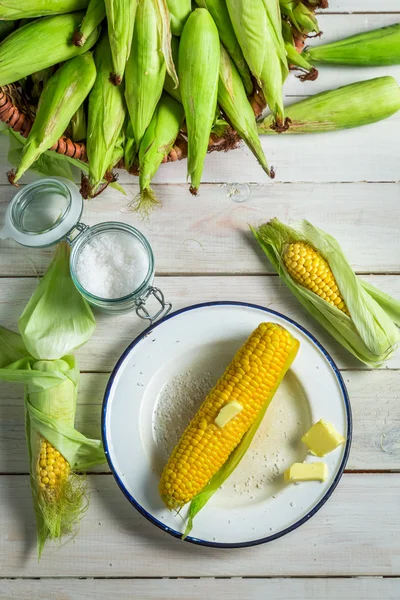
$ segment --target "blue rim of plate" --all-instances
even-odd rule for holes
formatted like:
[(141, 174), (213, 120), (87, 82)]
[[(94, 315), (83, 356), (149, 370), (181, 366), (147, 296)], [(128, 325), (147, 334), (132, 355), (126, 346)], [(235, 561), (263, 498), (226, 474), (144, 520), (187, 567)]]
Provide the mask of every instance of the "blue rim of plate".
[(331, 485), (323, 497), (305, 516), (281, 531), (263, 538), (244, 542), (228, 543), (213, 542), (190, 536), (186, 537), (184, 541), (198, 545), (217, 548), (241, 548), (259, 545), (270, 542), (287, 534), (301, 526), (317, 513), (330, 497), (340, 481), (346, 466), (350, 450), (352, 438), (352, 416), (349, 397), (344, 381), (336, 364), (328, 352), (309, 331), (292, 319), (276, 311), (255, 304), (233, 301), (216, 301), (191, 305), (168, 314), (155, 324), (150, 326), (137, 336), (121, 355), (110, 376), (104, 395), (102, 410), (101, 428), (104, 451), (108, 464), (119, 487), (125, 496), (141, 515), (160, 529), (174, 537), (182, 540), (182, 533), (162, 523), (138, 503), (125, 487), (114, 466), (109, 452), (106, 427), (106, 417), (110, 393), (120, 367), (131, 350), (156, 328), (165, 322), (183, 313), (211, 306), (237, 306), (256, 309), (276, 316), (288, 322), (297, 328), (311, 340), (322, 353), (330, 365), (339, 383), (345, 405), (347, 421), (347, 436), (344, 454), (336, 476)]

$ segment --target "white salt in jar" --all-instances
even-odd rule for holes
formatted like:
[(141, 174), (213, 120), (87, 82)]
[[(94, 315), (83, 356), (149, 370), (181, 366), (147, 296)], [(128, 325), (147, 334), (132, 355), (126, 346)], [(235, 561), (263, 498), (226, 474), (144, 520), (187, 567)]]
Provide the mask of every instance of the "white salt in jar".
[[(80, 222), (83, 206), (83, 200), (76, 186), (68, 180), (61, 178), (47, 178), (28, 185), (21, 189), (11, 201), (7, 209), (5, 224), (0, 233), (0, 239), (12, 238), (20, 244), (32, 247), (43, 247), (52, 245), (64, 239), (71, 245), (70, 269), (72, 278), (77, 288), (90, 304), (110, 313), (121, 313), (135, 309), (138, 316), (151, 322), (169, 312), (171, 305), (165, 301), (163, 293), (152, 285), (155, 271), (154, 258), (151, 246), (143, 234), (136, 229), (121, 222), (105, 222), (90, 227)], [(154, 314), (150, 314), (145, 303), (151, 297), (157, 301), (158, 307)]]

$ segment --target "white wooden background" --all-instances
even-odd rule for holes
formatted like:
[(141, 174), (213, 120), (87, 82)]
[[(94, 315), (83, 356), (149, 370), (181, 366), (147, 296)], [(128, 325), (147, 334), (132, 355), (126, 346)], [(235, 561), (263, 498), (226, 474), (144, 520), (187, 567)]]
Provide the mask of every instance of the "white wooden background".
[[(287, 223), (304, 217), (338, 237), (357, 272), (388, 292), (400, 298), (400, 113), (387, 121), (357, 130), (314, 136), (263, 138), (263, 146), (278, 175), (274, 182), (268, 182), (247, 149), (208, 156), (200, 196), (192, 199), (185, 183), (185, 164), (164, 166), (159, 173), (157, 191), (165, 205), (146, 225), (125, 209), (128, 200), (114, 191), (86, 204), (83, 221), (92, 224), (114, 218), (141, 228), (154, 248), (157, 265), (157, 283), (176, 308), (197, 302), (222, 299), (245, 300), (281, 310), (304, 325), (322, 341), (340, 365), (351, 397), (354, 420), (354, 440), (347, 470), (332, 498), (305, 526), (278, 541), (254, 548), (227, 551), (195, 547), (170, 538), (143, 519), (122, 496), (107, 468), (89, 476), (90, 508), (74, 541), (60, 548), (47, 546), (40, 564), (36, 560), (34, 519), (27, 473), (28, 464), (24, 437), (22, 388), (1, 384), (0, 392), (0, 599), (81, 600), (91, 598), (189, 599), (198, 600), (211, 596), (232, 600), (291, 599), (398, 599), (400, 595), (400, 354), (386, 368), (372, 372), (350, 357), (313, 322), (283, 287), (250, 237), (247, 223), (257, 224), (276, 215)], [(116, 317), (99, 316), (96, 333), (79, 355), (83, 375), (77, 418), (77, 426), (88, 435), (98, 436), (102, 396), (108, 374), (122, 351), (144, 326), (131, 315)], [(0, 324), (13, 327), (51, 256), (51, 250), (28, 250), (8, 241), (0, 243)], [(319, 19), (326, 40), (400, 21), (400, 0), (330, 0), (331, 7)], [(285, 89), (287, 102), (329, 88), (383, 74), (393, 74), (400, 83), (400, 67), (376, 69), (321, 68), (318, 82), (302, 84), (292, 76)], [(251, 197), (241, 204), (226, 196), (225, 182), (241, 182), (250, 184)], [(0, 191), (0, 223), (14, 191), (2, 177)], [(128, 176), (120, 177), (131, 199), (138, 187)], [(7, 171), (5, 140), (1, 140), (1, 171)], [(393, 452), (382, 451), (382, 436)]]

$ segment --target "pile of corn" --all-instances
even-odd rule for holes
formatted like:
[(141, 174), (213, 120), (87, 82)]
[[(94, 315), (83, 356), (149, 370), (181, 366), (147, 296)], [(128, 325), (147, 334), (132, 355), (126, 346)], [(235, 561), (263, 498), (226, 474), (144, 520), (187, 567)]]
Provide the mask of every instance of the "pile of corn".
[[(267, 175), (273, 177), (258, 137), (259, 133), (289, 133), (294, 122), (293, 132), (323, 130), (354, 126), (383, 118), (400, 107), (399, 87), (395, 81), (376, 80), (360, 92), (357, 86), (339, 91), (334, 97), (327, 95), (297, 109), (295, 105), (285, 112), (282, 87), (290, 68), (301, 70), (300, 79), (315, 79), (318, 74), (314, 64), (323, 63), (386, 65), (400, 62), (400, 24), (302, 52), (305, 38), (321, 34), (314, 9), (327, 7), (327, 0), (196, 0), (196, 5), (189, 0), (20, 0), (6, 0), (0, 7), (0, 118), (27, 139), (16, 171), (9, 174), (10, 181), (15, 184), (43, 153), (51, 148), (71, 159), (88, 162), (88, 176), (83, 178), (82, 193), (86, 198), (96, 196), (114, 179), (113, 168), (122, 165), (129, 171), (140, 175), (140, 193), (137, 206), (142, 208), (158, 203), (149, 185), (161, 163), (187, 156), (191, 193), (198, 194), (206, 154), (221, 138), (217, 148), (226, 150), (236, 146), (239, 137), (248, 145)], [(11, 83), (24, 93), (24, 107), (16, 107), (8, 91)], [(267, 104), (272, 114), (257, 128), (256, 119)], [(313, 111), (319, 112), (317, 130)]]

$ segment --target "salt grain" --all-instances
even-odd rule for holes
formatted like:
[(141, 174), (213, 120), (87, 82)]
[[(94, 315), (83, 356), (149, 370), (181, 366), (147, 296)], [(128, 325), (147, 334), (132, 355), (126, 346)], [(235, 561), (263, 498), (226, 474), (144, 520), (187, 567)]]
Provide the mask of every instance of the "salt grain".
[(128, 233), (121, 231), (101, 233), (92, 238), (83, 248), (79, 255), (76, 266), (76, 274), (79, 282), (84, 289), (91, 294), (104, 299), (112, 299), (121, 298), (134, 292), (146, 278), (149, 264), (147, 252), (140, 241)]

